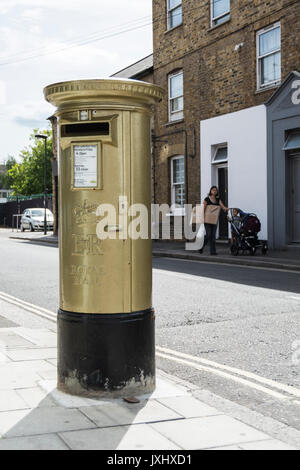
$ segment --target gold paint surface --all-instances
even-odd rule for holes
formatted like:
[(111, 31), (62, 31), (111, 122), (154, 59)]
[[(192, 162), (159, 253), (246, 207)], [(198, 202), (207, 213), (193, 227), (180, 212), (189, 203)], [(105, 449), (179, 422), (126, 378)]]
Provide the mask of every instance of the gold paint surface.
[[(62, 137), (60, 131), (59, 180), (59, 207), (60, 221), (59, 225), (60, 277), (60, 308), (65, 311), (96, 314), (125, 313), (149, 309), (152, 305), (151, 197), (150, 128), (151, 106), (162, 97), (162, 89), (144, 82), (116, 80), (88, 80), (51, 85), (45, 89), (45, 98), (56, 106), (59, 126), (71, 123), (79, 123), (80, 109), (88, 110), (89, 122), (110, 120), (110, 135)], [(73, 147), (81, 143), (96, 143), (98, 147), (98, 163), (100, 182), (97, 188), (73, 188)], [(119, 196), (127, 198), (128, 206), (139, 203), (148, 208), (148, 240), (124, 238), (124, 232), (134, 217), (128, 215), (123, 205), (119, 203)], [(105, 227), (105, 231), (116, 234), (116, 239), (99, 240), (96, 233), (97, 224), (103, 218), (96, 215), (99, 204), (113, 204), (117, 217), (116, 222)]]

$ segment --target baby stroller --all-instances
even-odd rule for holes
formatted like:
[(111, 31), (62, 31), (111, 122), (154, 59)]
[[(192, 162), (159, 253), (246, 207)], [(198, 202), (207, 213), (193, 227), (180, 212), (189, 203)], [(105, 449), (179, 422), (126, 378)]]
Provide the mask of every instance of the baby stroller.
[(261, 248), (263, 256), (268, 252), (268, 245), (267, 241), (258, 239), (258, 234), (261, 230), (261, 224), (256, 214), (250, 213), (246, 213), (239, 209), (229, 209), (228, 213), (228, 217), (231, 227), (232, 239), (230, 248), (232, 255), (237, 256), (241, 250), (243, 254), (248, 250), (252, 256), (255, 255), (257, 248)]

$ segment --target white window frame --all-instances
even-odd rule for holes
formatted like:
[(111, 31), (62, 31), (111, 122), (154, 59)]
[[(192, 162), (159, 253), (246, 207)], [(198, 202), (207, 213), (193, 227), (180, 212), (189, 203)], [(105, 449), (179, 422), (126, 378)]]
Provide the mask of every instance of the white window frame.
[[(170, 8), (170, 0), (166, 0), (167, 2), (167, 30), (169, 30), (181, 25), (182, 23), (182, 1), (176, 6), (172, 8)], [(179, 23), (175, 26), (171, 26), (171, 20), (172, 16), (175, 11), (176, 10), (180, 8), (181, 10), (181, 22)]]
[(176, 209), (175, 204), (175, 187), (181, 185), (183, 185), (184, 191), (185, 193), (185, 167), (184, 170), (184, 179), (183, 183), (174, 183), (174, 178), (173, 161), (183, 159), (183, 163), (185, 163), (185, 159), (184, 155), (178, 155), (176, 156), (175, 156), (170, 159), (171, 169), (171, 214), (174, 215), (181, 216), (185, 215), (185, 210), (184, 206), (179, 208), (177, 207)]
[[(231, 2), (229, 2), (229, 10), (216, 17), (214, 17), (214, 3), (216, 0), (212, 0), (211, 1), (210, 3), (211, 7), (211, 27), (218, 26), (222, 24), (223, 24), (223, 22), (219, 23), (217, 21), (222, 19), (224, 17), (231, 13)], [(229, 20), (224, 20), (224, 22), (228, 21)], [(221, 0), (217, 0), (218, 1), (220, 1)]]
[[(181, 70), (176, 72), (169, 75), (168, 78), (168, 102), (169, 118), (169, 122), (178, 121), (183, 119), (184, 117), (184, 91), (183, 74), (183, 70)], [(175, 96), (171, 97), (171, 79), (181, 75), (182, 75), (182, 94)], [(172, 111), (172, 107), (171, 104), (172, 100), (182, 97), (183, 101), (182, 107), (183, 108), (176, 111)]]
[[(256, 40), (257, 48), (257, 89), (259, 90), (274, 86), (281, 82), (281, 56), (280, 59), (280, 77), (277, 79), (266, 83), (262, 83), (262, 65), (263, 59), (267, 57), (275, 54), (279, 52), (281, 53), (281, 24), (282, 23), (278, 22), (261, 30), (257, 32)], [(279, 28), (280, 32), (280, 48), (268, 53), (260, 56), (260, 36), (274, 29)]]
[[(222, 144), (214, 145), (212, 147), (212, 162), (211, 160), (212, 165), (216, 166), (217, 165), (221, 165), (227, 163), (228, 163), (228, 144), (224, 144), (226, 143)], [(227, 150), (227, 158), (225, 159), (215, 161), (215, 160), (218, 150), (223, 149), (221, 148), (226, 148)]]

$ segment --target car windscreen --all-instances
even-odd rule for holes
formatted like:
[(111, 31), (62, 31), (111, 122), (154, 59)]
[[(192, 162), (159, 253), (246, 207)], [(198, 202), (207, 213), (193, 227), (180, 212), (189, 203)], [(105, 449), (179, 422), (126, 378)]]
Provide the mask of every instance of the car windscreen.
[(38, 210), (33, 210), (32, 212), (31, 210), (31, 215), (34, 217), (41, 217), (45, 214), (44, 213), (41, 209), (40, 211)]

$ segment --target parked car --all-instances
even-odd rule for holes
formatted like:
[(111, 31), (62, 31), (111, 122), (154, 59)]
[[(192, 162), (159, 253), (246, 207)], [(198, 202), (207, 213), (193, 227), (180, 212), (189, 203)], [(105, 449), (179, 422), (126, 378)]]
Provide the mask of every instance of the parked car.
[[(45, 212), (43, 208), (31, 208), (25, 210), (22, 215), (21, 220), (20, 227), (23, 233), (27, 228), (31, 231), (40, 230), (44, 230), (44, 212)], [(48, 209), (46, 209), (47, 229), (49, 230), (53, 230), (54, 219), (52, 212)]]

